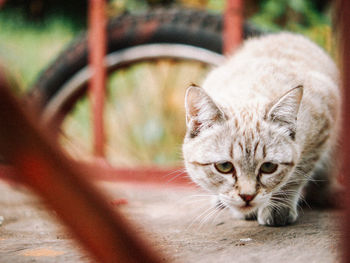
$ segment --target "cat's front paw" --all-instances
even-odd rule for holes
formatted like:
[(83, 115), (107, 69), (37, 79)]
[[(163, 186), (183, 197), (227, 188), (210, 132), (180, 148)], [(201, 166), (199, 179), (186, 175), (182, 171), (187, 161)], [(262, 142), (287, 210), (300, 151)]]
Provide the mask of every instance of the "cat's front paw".
[(280, 207), (265, 207), (259, 210), (258, 213), (258, 222), (260, 225), (271, 226), (283, 226), (294, 223), (296, 220), (298, 215), (296, 209), (292, 209), (288, 207), (282, 206), (278, 206)]
[(248, 221), (258, 220), (257, 219), (257, 213), (255, 212), (248, 214), (244, 216), (244, 219)]

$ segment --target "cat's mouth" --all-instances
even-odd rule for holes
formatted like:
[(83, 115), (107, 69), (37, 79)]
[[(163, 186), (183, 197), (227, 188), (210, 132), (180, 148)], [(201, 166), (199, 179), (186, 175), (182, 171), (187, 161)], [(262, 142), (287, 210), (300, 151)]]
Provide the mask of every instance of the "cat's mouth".
[(244, 210), (248, 209), (248, 210), (253, 208), (256, 207), (250, 204), (246, 204), (240, 207), (240, 208)]
[(229, 198), (225, 196), (221, 196), (221, 203), (225, 206), (230, 207), (234, 209), (239, 211), (244, 214), (249, 213), (256, 209), (257, 209), (258, 205), (253, 201), (254, 202), (236, 203), (235, 203)]
[(247, 213), (251, 212), (251, 211), (256, 209), (256, 206), (249, 203), (245, 204), (241, 206), (238, 206), (238, 209), (243, 213)]

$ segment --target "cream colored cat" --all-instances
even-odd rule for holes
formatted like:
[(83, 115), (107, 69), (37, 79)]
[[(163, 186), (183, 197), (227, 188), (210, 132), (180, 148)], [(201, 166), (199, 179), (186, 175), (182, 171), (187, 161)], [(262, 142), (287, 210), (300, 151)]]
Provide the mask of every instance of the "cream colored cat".
[(319, 173), (333, 185), (337, 168), (335, 154), (340, 124), (340, 112), (341, 104), (338, 72), (334, 63), (328, 55), (316, 45), (302, 36), (289, 33), (280, 33), (248, 40), (225, 64), (211, 72), (206, 79), (202, 88), (195, 86), (189, 87), (186, 94), (187, 133), (183, 146), (183, 153), (187, 171), (193, 181), (202, 187), (217, 195), (219, 203), (231, 209), (236, 216), (249, 218), (256, 216), (259, 224), (273, 226), (284, 225), (295, 222), (298, 215), (297, 206), (303, 187)]

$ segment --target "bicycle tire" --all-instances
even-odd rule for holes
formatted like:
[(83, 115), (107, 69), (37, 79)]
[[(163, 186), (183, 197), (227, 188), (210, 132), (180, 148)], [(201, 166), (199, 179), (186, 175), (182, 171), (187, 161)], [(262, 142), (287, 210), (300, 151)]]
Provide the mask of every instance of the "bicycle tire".
[[(211, 13), (201, 10), (175, 9), (156, 9), (144, 13), (130, 14), (124, 14), (110, 20), (107, 26), (107, 54), (128, 48), (148, 44), (164, 43), (175, 44), (182, 44), (202, 48), (222, 55), (222, 34), (223, 24), (221, 15)], [(71, 77), (88, 64), (88, 56), (87, 33), (83, 33), (68, 45), (51, 64), (49, 67), (42, 72), (30, 91), (30, 96), (40, 100), (40, 109), (44, 109), (48, 102), (61, 92), (63, 86)], [(252, 26), (246, 23), (243, 28), (244, 38), (260, 34), (260, 32)]]

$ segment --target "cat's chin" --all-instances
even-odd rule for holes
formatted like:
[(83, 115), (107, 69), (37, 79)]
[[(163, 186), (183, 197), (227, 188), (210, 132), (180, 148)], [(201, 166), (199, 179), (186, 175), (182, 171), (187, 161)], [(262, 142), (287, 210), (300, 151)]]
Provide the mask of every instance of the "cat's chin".
[(230, 209), (234, 217), (239, 219), (243, 219), (248, 215), (252, 214), (253, 213), (257, 210), (257, 206), (253, 206), (249, 205), (247, 206), (234, 206), (230, 207)]
[(249, 214), (253, 212), (258, 208), (255, 206), (247, 205), (249, 206), (243, 206), (236, 208), (239, 211), (244, 214)]

